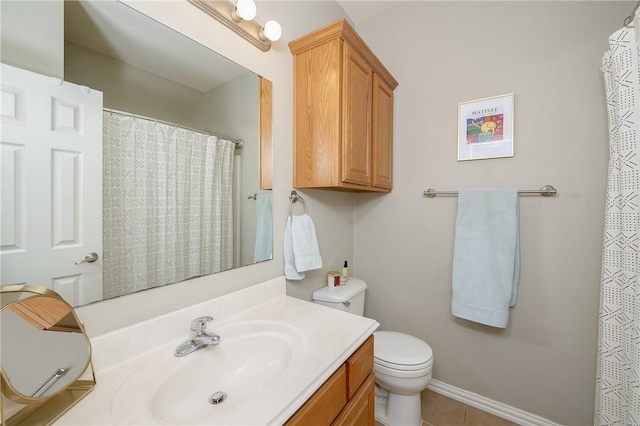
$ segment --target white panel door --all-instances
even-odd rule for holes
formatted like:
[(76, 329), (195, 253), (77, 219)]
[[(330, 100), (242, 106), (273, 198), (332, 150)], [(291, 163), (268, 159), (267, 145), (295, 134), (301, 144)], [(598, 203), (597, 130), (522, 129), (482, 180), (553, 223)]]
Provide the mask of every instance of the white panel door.
[[(1, 231), (0, 264), (2, 285), (27, 283), (52, 288), (74, 306), (102, 299), (102, 133), (102, 93), (88, 88), (6, 65), (1, 63), (0, 153), (2, 178), (1, 185)], [(98, 261), (77, 264), (90, 253), (97, 253)]]

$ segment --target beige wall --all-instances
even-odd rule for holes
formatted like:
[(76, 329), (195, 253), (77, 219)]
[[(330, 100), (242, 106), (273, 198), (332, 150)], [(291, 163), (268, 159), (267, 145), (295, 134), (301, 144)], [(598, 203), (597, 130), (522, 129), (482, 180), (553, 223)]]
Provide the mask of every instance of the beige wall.
[[(605, 186), (608, 150), (606, 102), (600, 65), (608, 38), (633, 8), (634, 2), (407, 2), (357, 26), (358, 31), (400, 82), (395, 94), (394, 163), (394, 191), (388, 196), (357, 196), (354, 273), (369, 282), (366, 314), (380, 321), (383, 329), (409, 332), (427, 341), (434, 350), (434, 378), (567, 425), (592, 425)], [(478, 186), (501, 186), (535, 190), (546, 183), (558, 187), (557, 198), (520, 197), (521, 270), (518, 305), (512, 309), (506, 331), (455, 318), (450, 314), (453, 240), (457, 202), (455, 197), (422, 198), (422, 191), (431, 187), (445, 191)], [(515, 158), (456, 162), (457, 103), (511, 92), (515, 93)]]

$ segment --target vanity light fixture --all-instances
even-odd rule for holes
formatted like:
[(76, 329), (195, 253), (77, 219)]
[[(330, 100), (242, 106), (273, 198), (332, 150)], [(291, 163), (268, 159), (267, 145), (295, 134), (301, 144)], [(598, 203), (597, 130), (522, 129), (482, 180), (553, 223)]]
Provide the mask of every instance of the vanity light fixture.
[(231, 16), (234, 21), (239, 22), (242, 20), (252, 21), (255, 18), (257, 11), (256, 3), (252, 0), (238, 0), (235, 6), (231, 11)]
[(261, 50), (267, 52), (271, 47), (271, 43), (278, 40), (281, 37), (282, 31), (280, 24), (274, 20), (270, 20), (263, 26), (253, 20), (256, 14), (256, 5), (254, 0), (238, 0), (235, 4), (228, 0), (188, 0), (189, 2), (217, 20), (235, 32), (243, 38)]
[(268, 40), (275, 41), (279, 40), (282, 34), (282, 29), (280, 25), (276, 20), (270, 20), (265, 23), (264, 27), (259, 30), (259, 37), (264, 41)]

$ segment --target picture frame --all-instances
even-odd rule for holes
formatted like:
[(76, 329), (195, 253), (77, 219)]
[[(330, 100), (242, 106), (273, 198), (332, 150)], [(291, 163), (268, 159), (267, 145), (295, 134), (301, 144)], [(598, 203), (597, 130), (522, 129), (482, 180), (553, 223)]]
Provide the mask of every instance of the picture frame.
[(514, 157), (514, 93), (502, 95), (459, 103), (458, 108), (458, 150), (457, 161)]

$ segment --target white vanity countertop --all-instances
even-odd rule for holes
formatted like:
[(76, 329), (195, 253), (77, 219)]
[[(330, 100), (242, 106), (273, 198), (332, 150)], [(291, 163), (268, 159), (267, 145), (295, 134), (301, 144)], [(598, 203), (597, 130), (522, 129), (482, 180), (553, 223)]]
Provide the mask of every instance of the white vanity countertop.
[[(211, 405), (203, 401), (205, 409), (211, 411), (209, 424), (283, 424), (379, 326), (376, 321), (294, 298), (285, 295), (286, 278), (281, 277), (137, 324), (91, 339), (97, 383), (93, 391), (57, 421), (56, 425), (85, 425), (118, 424), (118, 416), (112, 416), (112, 403), (127, 378), (142, 369), (153, 359), (161, 356), (172, 362), (165, 352), (173, 358), (174, 347), (188, 339), (191, 319), (207, 315), (214, 317), (207, 330), (221, 335), (221, 346), (225, 344), (225, 328), (239, 324), (249, 324), (253, 321), (276, 322), (292, 326), (300, 336), (296, 349), (295, 365), (277, 379), (278, 383), (264, 392), (264, 403), (252, 404), (232, 418), (225, 416), (216, 421), (216, 410), (223, 410), (227, 401), (219, 405)], [(163, 424), (161, 420), (148, 416), (133, 416), (126, 422), (133, 424)], [(126, 397), (135, 400), (140, 399), (139, 404), (146, 405), (151, 397), (132, 393)], [(204, 351), (215, 351), (217, 346), (210, 346), (180, 359), (186, 359)], [(156, 376), (154, 387), (159, 382)]]

